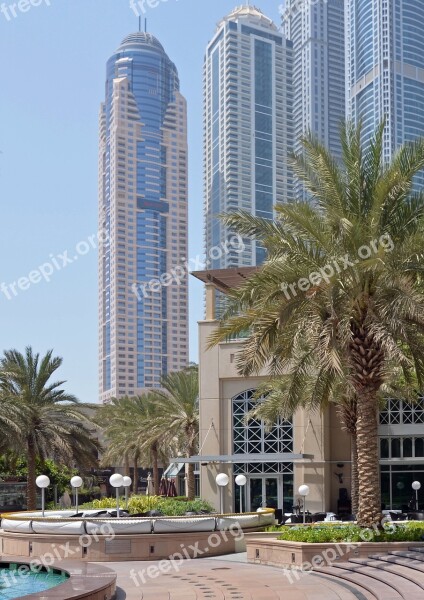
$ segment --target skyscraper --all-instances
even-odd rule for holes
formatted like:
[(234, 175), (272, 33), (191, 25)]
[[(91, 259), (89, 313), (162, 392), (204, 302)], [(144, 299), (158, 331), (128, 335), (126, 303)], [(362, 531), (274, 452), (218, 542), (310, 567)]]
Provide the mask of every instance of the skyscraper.
[(424, 133), (424, 2), (420, 0), (347, 0), (347, 73), (349, 90), (348, 111), (352, 119), (357, 122), (362, 118), (364, 139), (368, 140), (382, 119), (386, 118), (386, 127), (384, 139), (384, 158), (389, 160), (396, 148), (404, 142), (413, 140)]
[[(286, 0), (282, 14), (285, 35), (293, 44), (293, 91), (294, 97), (293, 110), (295, 143), (294, 147), (296, 154), (301, 151), (301, 136), (310, 131), (316, 135), (337, 158), (341, 156), (340, 127), (345, 118), (345, 57), (344, 0), (318, 0), (318, 2), (304, 2), (300, 4), (298, 0)], [(302, 195), (301, 187), (296, 183), (296, 196)]]
[(99, 372), (101, 401), (106, 402), (112, 397), (131, 395), (160, 385), (161, 374), (184, 368), (188, 362), (188, 290), (187, 277), (174, 277), (171, 270), (187, 256), (187, 136), (186, 102), (181, 94), (177, 70), (158, 40), (149, 33), (139, 32), (126, 37), (107, 63), (106, 97), (100, 112), (99, 199), (99, 222), (107, 240), (101, 245), (99, 255), (99, 343), (100, 349)]
[(291, 69), (292, 57), (291, 43), (287, 43), (275, 24), (254, 6), (240, 6), (220, 21), (214, 36), (207, 47), (204, 66), (204, 142), (205, 248), (211, 259), (209, 266), (215, 269), (261, 264), (265, 256), (264, 249), (248, 240), (243, 252), (231, 247), (218, 258), (211, 250), (226, 243), (231, 234), (218, 218), (219, 214), (241, 209), (271, 220), (274, 216), (274, 205), (292, 198), (293, 184), (287, 158), (293, 142)]

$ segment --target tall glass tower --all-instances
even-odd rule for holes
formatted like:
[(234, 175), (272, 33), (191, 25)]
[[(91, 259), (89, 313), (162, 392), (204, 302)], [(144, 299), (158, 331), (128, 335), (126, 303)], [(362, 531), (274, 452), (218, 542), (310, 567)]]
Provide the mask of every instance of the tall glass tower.
[(293, 182), (288, 165), (288, 152), (292, 150), (293, 135), (291, 70), (292, 66), (292, 49), (272, 21), (254, 6), (240, 6), (220, 21), (214, 36), (207, 46), (204, 67), (204, 149), (205, 245), (211, 268), (217, 269), (260, 264), (265, 259), (264, 249), (248, 239), (243, 253), (227, 244), (228, 252), (214, 252), (214, 248), (224, 246), (232, 235), (218, 218), (219, 214), (241, 209), (271, 220), (274, 216), (274, 204), (292, 199)]
[(181, 94), (177, 70), (158, 40), (149, 33), (139, 32), (125, 38), (107, 64), (106, 97), (100, 112), (99, 192), (99, 221), (105, 240), (99, 248), (99, 373), (101, 401), (106, 402), (112, 397), (135, 394), (160, 385), (161, 374), (184, 368), (188, 363), (188, 276), (173, 276), (173, 269), (187, 254), (187, 127), (186, 102)]
[[(296, 153), (302, 152), (301, 137), (309, 131), (316, 135), (336, 157), (341, 157), (340, 127), (345, 118), (345, 88), (345, 55), (344, 0), (321, 0), (299, 4), (299, 0), (286, 0), (282, 12), (283, 27), (287, 39), (293, 42), (293, 90), (294, 96), (293, 115), (295, 131), (294, 149)], [(303, 192), (301, 186), (296, 183), (296, 197), (302, 196)]]
[(406, 141), (410, 141), (424, 134), (424, 2), (420, 0), (347, 0), (347, 76), (349, 89), (348, 110), (351, 117), (357, 122), (362, 119), (364, 130), (364, 139), (367, 140), (381, 121), (386, 118), (386, 128), (384, 142), (384, 156), (387, 161), (399, 145)]

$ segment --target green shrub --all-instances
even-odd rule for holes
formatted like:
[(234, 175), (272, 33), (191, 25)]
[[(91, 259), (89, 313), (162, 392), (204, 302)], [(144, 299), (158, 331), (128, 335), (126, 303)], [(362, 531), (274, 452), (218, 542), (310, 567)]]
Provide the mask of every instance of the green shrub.
[(356, 525), (323, 524), (307, 526), (300, 526), (276, 528), (276, 527), (269, 528), (268, 531), (273, 531), (280, 532), (279, 540), (312, 543), (330, 543), (351, 542), (355, 543), (364, 542), (415, 542), (424, 541), (424, 522), (412, 521), (404, 524), (390, 523), (385, 525), (383, 530), (363, 529)]
[[(156, 510), (160, 511), (167, 516), (182, 516), (187, 512), (198, 512), (202, 510), (212, 512), (215, 510), (208, 502), (198, 499), (193, 501), (189, 501), (185, 498), (168, 498), (140, 495), (135, 495), (130, 498), (128, 504), (129, 514), (142, 513), (152, 510)], [(116, 508), (116, 498), (103, 498), (82, 505), (82, 509), (103, 509)], [(120, 499), (120, 507), (125, 508), (125, 500), (122, 496)]]

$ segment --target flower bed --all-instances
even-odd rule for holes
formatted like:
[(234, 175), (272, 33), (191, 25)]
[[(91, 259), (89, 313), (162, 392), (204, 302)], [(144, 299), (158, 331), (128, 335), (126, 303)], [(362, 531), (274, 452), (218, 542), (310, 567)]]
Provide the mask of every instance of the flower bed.
[(364, 529), (354, 524), (349, 525), (331, 524), (325, 524), (291, 527), (271, 528), (267, 531), (279, 532), (278, 540), (315, 544), (330, 543), (340, 543), (344, 542), (349, 543), (372, 542), (376, 543), (387, 542), (419, 542), (424, 541), (424, 522), (414, 521), (404, 523), (386, 523), (383, 530), (373, 529)]
[[(208, 502), (198, 499), (191, 501), (181, 498), (164, 498), (164, 497), (133, 495), (128, 502), (128, 513), (135, 514), (145, 513), (152, 510), (161, 512), (164, 516), (184, 516), (187, 512), (198, 513), (211, 513), (216, 511)], [(116, 509), (116, 498), (103, 498), (100, 500), (94, 500), (93, 502), (87, 503), (81, 506), (82, 509)], [(120, 502), (120, 506), (123, 510), (126, 504), (122, 498)]]

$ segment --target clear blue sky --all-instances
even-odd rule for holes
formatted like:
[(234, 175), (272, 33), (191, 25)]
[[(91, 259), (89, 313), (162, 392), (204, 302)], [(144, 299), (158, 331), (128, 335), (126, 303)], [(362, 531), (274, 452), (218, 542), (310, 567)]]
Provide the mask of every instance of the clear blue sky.
[[(97, 207), (98, 109), (104, 95), (105, 63), (124, 36), (138, 29), (138, 21), (127, 0), (38, 0), (41, 4), (23, 13), (0, 15), (0, 247), (0, 282), (11, 284), (67, 249), (74, 258), (76, 246), (97, 231)], [(60, 376), (68, 381), (67, 389), (86, 402), (98, 401), (97, 358), (97, 252), (93, 249), (77, 261), (55, 272), (49, 282), (35, 283), (10, 301), (0, 292), (0, 351), (12, 348), (23, 350), (27, 344), (42, 352), (50, 348), (65, 359)], [(182, 92), (188, 100), (190, 161), (190, 258), (203, 253), (202, 140), (202, 69), (205, 46), (214, 33), (216, 22), (242, 0), (158, 0), (156, 8), (146, 8), (149, 31), (158, 37), (179, 70)], [(202, 285), (191, 278), (190, 324), (191, 332), (191, 359), (197, 361), (197, 321), (203, 317)], [(258, 0), (255, 4), (271, 17), (278, 21), (280, 0)], [(79, 249), (83, 254), (88, 247), (83, 243)], [(64, 258), (57, 258), (57, 265), (62, 266)], [(6, 0), (7, 7), (18, 0)]]

